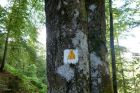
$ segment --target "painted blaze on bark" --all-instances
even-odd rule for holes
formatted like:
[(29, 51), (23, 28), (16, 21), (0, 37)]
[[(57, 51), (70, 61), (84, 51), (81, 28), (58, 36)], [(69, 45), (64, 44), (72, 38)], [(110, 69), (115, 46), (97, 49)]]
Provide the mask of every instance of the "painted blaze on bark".
[[(105, 87), (109, 85), (105, 85), (108, 84), (110, 85), (110, 82), (107, 83), (102, 81), (109, 81), (109, 74), (108, 67), (105, 60), (106, 56), (105, 36), (105, 26), (104, 17), (99, 20), (96, 15), (92, 15), (89, 13), (93, 14), (95, 6), (90, 6), (91, 5), (88, 0), (49, 0), (45, 0), (46, 8), (45, 7), (46, 12), (46, 16), (47, 36), (47, 65), (48, 87), (48, 93), (113, 93), (108, 90), (111, 86), (109, 87)], [(79, 57), (79, 62), (76, 64), (64, 64), (63, 59), (63, 53), (65, 49), (78, 49)], [(91, 20), (87, 20), (91, 17), (94, 17), (94, 16), (98, 19)], [(86, 12), (86, 5), (89, 6), (88, 12)], [(101, 16), (101, 11), (99, 10), (97, 14)], [(96, 36), (97, 33), (101, 33), (101, 35)], [(102, 4), (103, 4), (103, 0), (99, 0)], [(100, 77), (96, 77), (96, 76), (100, 74)], [(93, 79), (95, 75), (96, 79)], [(99, 87), (99, 84), (96, 83), (101, 83)], [(98, 22), (97, 21), (102, 21), (100, 22), (102, 23)], [(102, 52), (102, 50), (105, 51), (105, 52)], [(101, 9), (103, 8), (102, 6)], [(92, 28), (95, 27), (94, 29)], [(94, 35), (89, 35), (92, 34)], [(90, 80), (91, 77), (91, 82)], [(89, 83), (92, 82), (91, 84)], [(98, 9), (98, 5), (97, 8)]]
[[(89, 66), (88, 53), (87, 34), (86, 36), (87, 29), (87, 25), (85, 25), (86, 22), (84, 17), (85, 17), (84, 13), (85, 9), (83, 5), (84, 5), (84, 0), (78, 1), (80, 0), (46, 0), (46, 13), (47, 21), (46, 19), (47, 25), (47, 52), (47, 69), (48, 83), (49, 93), (90, 93), (89, 84)], [(63, 59), (63, 54), (65, 49), (78, 49), (79, 57), (78, 55), (79, 62), (76, 64), (64, 64)]]

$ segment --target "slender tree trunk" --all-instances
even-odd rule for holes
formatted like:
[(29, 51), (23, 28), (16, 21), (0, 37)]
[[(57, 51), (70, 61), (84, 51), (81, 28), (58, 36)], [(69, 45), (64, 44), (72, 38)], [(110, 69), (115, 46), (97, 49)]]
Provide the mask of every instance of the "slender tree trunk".
[(88, 39), (89, 51), (90, 57), (89, 55), (90, 60), (91, 82), (91, 93), (113, 93), (112, 87), (112, 83), (110, 77), (109, 64), (108, 66), (107, 59), (107, 55), (106, 40), (105, 36), (106, 32), (105, 15), (105, 0), (87, 0), (87, 4), (88, 18)]
[[(85, 7), (85, 2), (84, 0), (78, 1), (80, 0), (47, 0), (45, 1), (46, 5), (46, 9), (45, 7), (46, 12), (46, 16), (47, 20), (46, 19), (47, 33), (47, 66), (48, 86), (48, 93), (90, 93), (89, 84), (89, 68), (88, 51), (87, 34), (87, 29)], [(76, 49), (78, 50), (79, 60), (77, 64), (64, 64), (63, 59), (63, 54), (65, 49)]]
[(115, 55), (114, 42), (114, 34), (113, 21), (113, 17), (112, 4), (112, 0), (109, 0), (109, 4), (110, 18), (110, 42), (111, 54), (112, 68), (112, 72), (113, 78), (112, 76), (113, 80), (113, 87), (114, 93), (118, 93), (117, 88), (117, 80), (116, 76), (117, 78), (116, 73), (116, 60)]
[(1, 65), (0, 68), (1, 73), (2, 72), (5, 65), (5, 62), (7, 53), (8, 43), (9, 35), (10, 31), (8, 31), (7, 34), (5, 44), (4, 52)]

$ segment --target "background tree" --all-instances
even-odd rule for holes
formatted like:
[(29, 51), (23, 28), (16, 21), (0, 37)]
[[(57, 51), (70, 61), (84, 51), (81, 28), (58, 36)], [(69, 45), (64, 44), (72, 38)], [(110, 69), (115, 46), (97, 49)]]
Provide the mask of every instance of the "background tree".
[(112, 0), (109, 0), (109, 4), (110, 18), (110, 43), (111, 55), (112, 69), (112, 75), (113, 83), (113, 87), (114, 93), (118, 93), (117, 84), (116, 71), (116, 58), (115, 53), (114, 40), (114, 28), (113, 23), (114, 25), (113, 16), (112, 4)]
[(10, 32), (8, 30), (6, 38), (5, 43), (4, 51), (2, 59), (0, 66), (0, 71), (2, 72), (4, 68), (5, 64), (6, 56), (7, 54), (8, 42)]
[[(130, 31), (134, 32), (134, 30), (132, 28), (139, 26), (139, 22), (137, 16), (138, 18), (139, 7), (136, 5), (140, 3), (139, 2), (138, 0), (134, 0), (133, 2), (130, 0), (125, 0), (120, 2), (117, 0), (113, 0), (113, 9), (114, 25), (114, 30), (115, 42), (115, 46), (116, 54), (115, 52), (116, 58), (117, 74), (118, 86), (118, 91), (121, 93), (128, 93), (133, 91), (134, 92), (132, 88), (133, 84), (128, 84), (131, 82), (130, 77), (133, 78), (133, 75), (131, 74), (131, 70), (127, 70), (131, 68), (130, 66), (129, 68), (130, 62), (131, 64), (130, 60), (127, 60), (131, 58), (126, 58), (126, 53), (130, 53), (130, 51), (124, 47), (120, 46), (119, 42), (120, 42), (121, 39), (120, 36), (125, 38), (128, 36), (124, 36), (124, 32), (128, 33)], [(106, 16), (107, 26), (107, 44), (109, 48), (109, 46), (109, 28), (109, 16)], [(109, 6), (108, 0), (106, 2), (106, 15), (109, 15), (109, 10), (108, 6)], [(109, 54), (111, 54), (110, 51), (109, 49)], [(115, 3), (118, 2), (119, 2), (119, 4)], [(134, 58), (132, 57), (131, 57), (132, 60)], [(137, 66), (136, 63), (135, 66)], [(137, 68), (137, 70), (136, 73), (138, 70)], [(136, 76), (135, 77), (136, 79)]]
[[(34, 0), (19, 0), (21, 1), (14, 0), (10, 0), (7, 6), (5, 7), (0, 7), (0, 34), (0, 58), (1, 60), (3, 56), (3, 52), (8, 31), (10, 31), (8, 38), (10, 40), (6, 40), (8, 41), (7, 55), (5, 57), (5, 65), (3, 73), (0, 73), (0, 92), (6, 91), (10, 90), (10, 91), (15, 93), (15, 91), (21, 93), (21, 91), (27, 93), (35, 92), (33, 93), (40, 92), (45, 93), (46, 89), (47, 91), (46, 84), (46, 80), (45, 82), (46, 77), (44, 73), (45, 73), (45, 55), (44, 57), (45, 52), (44, 53), (41, 51), (45, 51), (41, 45), (37, 40), (38, 30), (40, 26), (40, 25), (44, 24), (42, 20), (44, 19), (43, 14), (44, 16), (43, 9), (43, 0), (42, 2)], [(18, 82), (14, 84), (16, 85), (10, 85), (10, 83), (7, 84), (6, 82)], [(16, 75), (17, 79), (14, 80), (9, 78), (10, 75), (13, 79)], [(4, 76), (5, 72), (9, 74), (9, 76), (5, 77)], [(1, 89), (2, 85), (6, 87)]]

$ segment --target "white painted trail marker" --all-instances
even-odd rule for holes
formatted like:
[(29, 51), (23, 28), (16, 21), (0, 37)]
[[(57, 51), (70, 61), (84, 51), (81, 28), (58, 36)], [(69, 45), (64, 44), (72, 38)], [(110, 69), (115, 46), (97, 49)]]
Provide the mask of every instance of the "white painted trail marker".
[(78, 50), (76, 49), (65, 49), (64, 52), (64, 64), (74, 64), (78, 63)]

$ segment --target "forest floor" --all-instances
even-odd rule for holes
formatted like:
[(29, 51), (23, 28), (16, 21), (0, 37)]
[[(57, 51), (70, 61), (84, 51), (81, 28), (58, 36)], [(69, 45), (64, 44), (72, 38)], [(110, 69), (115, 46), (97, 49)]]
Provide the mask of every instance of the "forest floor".
[(10, 73), (5, 71), (1, 72), (0, 73), (0, 93), (14, 93), (14, 91), (17, 91), (18, 86), (17, 88), (17, 86), (20, 79), (16, 76), (14, 76)]
[(0, 93), (41, 93), (39, 92), (44, 93), (46, 92), (40, 92), (43, 91), (47, 91), (43, 89), (45, 88), (46, 90), (46, 85), (44, 88), (40, 83), (39, 84), (35, 78), (35, 80), (32, 78), (30, 78), (26, 76), (22, 73), (19, 73), (19, 72), (15, 70), (11, 71), (13, 70), (9, 71), (11, 70), (7, 71), (9, 70), (1, 72), (0, 73)]

